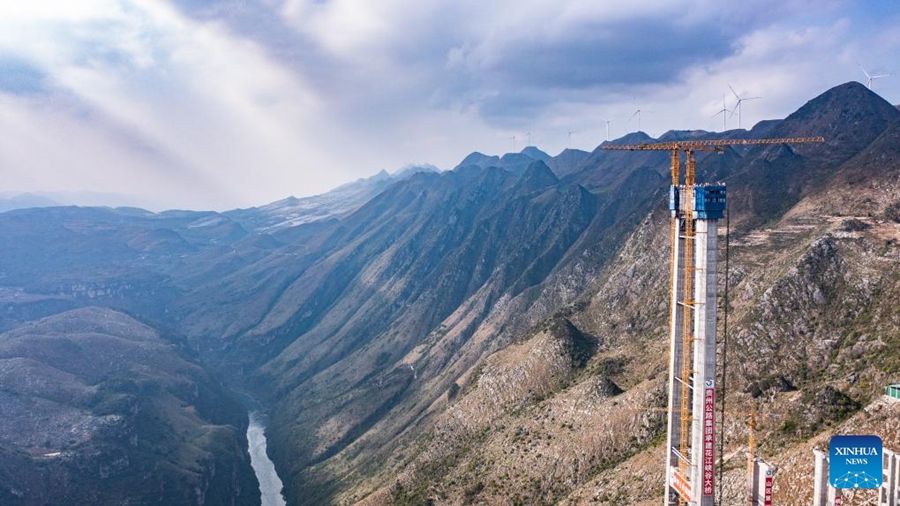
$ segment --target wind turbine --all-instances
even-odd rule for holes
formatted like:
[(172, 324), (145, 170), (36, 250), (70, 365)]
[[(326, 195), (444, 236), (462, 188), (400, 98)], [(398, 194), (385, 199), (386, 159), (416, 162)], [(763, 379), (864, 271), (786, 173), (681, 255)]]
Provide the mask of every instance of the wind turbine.
[(639, 108), (635, 112), (629, 119), (627, 123), (626, 121), (626, 125), (636, 116), (638, 119), (638, 131), (641, 131), (641, 118), (642, 112), (652, 113), (654, 111), (647, 110), (643, 110)]
[(610, 126), (611, 120), (601, 118), (601, 121), (604, 121), (606, 125), (606, 141), (610, 141)]
[(732, 117), (735, 109), (737, 109), (739, 116), (739, 128), (742, 128), (741, 124), (742, 118), (742, 102), (749, 100), (758, 99), (762, 98), (758, 96), (754, 97), (742, 97), (737, 94), (730, 84), (728, 86), (736, 98), (737, 102), (734, 109), (732, 109), (731, 113)]
[(516, 137), (514, 134), (513, 136), (509, 138), (512, 140), (512, 152), (515, 153), (516, 149)]
[(530, 131), (526, 133), (527, 145), (527, 146), (531, 146), (531, 133)]
[(858, 65), (863, 72), (867, 78), (867, 82), (866, 84), (871, 91), (872, 87), (873, 81), (880, 78), (887, 77), (891, 76), (893, 74), (870, 75), (858, 61)]
[(726, 124), (727, 118), (726, 113), (730, 112), (729, 111), (726, 107), (725, 102), (725, 96), (723, 93), (723, 101), (722, 105), (723, 105), (722, 109), (721, 109), (713, 115), (711, 116), (714, 117), (718, 115), (721, 114), (723, 115), (723, 132), (727, 130), (727, 122)]
[(578, 132), (572, 131), (568, 131), (567, 134), (568, 134), (567, 143), (567, 148), (570, 148), (571, 146), (571, 142), (572, 134)]

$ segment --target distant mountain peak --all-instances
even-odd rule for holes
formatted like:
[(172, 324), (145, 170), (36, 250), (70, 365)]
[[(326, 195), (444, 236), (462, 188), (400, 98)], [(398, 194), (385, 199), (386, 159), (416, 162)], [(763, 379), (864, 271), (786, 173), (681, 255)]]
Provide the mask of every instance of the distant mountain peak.
[(612, 141), (606, 141), (602, 144), (610, 143), (611, 144), (637, 144), (647, 142), (651, 142), (656, 140), (643, 131), (637, 131), (635, 132), (631, 132), (620, 138)]
[(893, 122), (900, 120), (900, 111), (884, 99), (861, 84), (854, 81), (835, 86), (809, 101), (770, 131), (772, 137), (825, 136), (825, 144), (804, 149), (824, 150), (830, 153), (828, 157), (831, 163), (837, 163), (857, 153), (876, 138)]
[(521, 153), (505, 153), (500, 159), (501, 163), (502, 163), (514, 160), (519, 160), (530, 159), (534, 160), (533, 158), (525, 154)]
[(682, 140), (691, 140), (703, 137), (710, 134), (710, 132), (703, 130), (669, 130), (658, 138), (659, 141)]
[(551, 169), (557, 177), (562, 177), (573, 172), (582, 162), (590, 156), (589, 152), (577, 149), (566, 148), (556, 156), (549, 159), (545, 162)]
[(499, 163), (500, 159), (498, 156), (489, 156), (477, 151), (474, 151), (465, 157), (457, 166), (457, 168), (464, 166), (473, 165), (485, 168), (491, 166), (495, 166)]
[(587, 155), (590, 153), (589, 152), (575, 148), (566, 148), (561, 151), (557, 157), (565, 155), (580, 154)]
[(875, 113), (879, 120), (887, 118), (894, 119), (900, 117), (900, 111), (894, 106), (859, 82), (852, 81), (834, 87), (826, 91), (809, 101), (802, 107), (786, 118), (784, 122), (796, 121), (800, 120), (809, 122), (827, 115), (836, 119), (844, 118), (861, 113), (866, 114)]
[(540, 160), (535, 160), (524, 171), (519, 182), (519, 188), (529, 191), (534, 191), (557, 185), (560, 181), (557, 177), (544, 161)]
[(536, 160), (540, 160), (545, 162), (551, 158), (550, 155), (535, 146), (526, 146), (520, 153), (528, 156)]
[(424, 163), (426, 164), (408, 164), (402, 167), (390, 176), (395, 179), (403, 179), (420, 172), (425, 172), (436, 173), (441, 171), (435, 165)]

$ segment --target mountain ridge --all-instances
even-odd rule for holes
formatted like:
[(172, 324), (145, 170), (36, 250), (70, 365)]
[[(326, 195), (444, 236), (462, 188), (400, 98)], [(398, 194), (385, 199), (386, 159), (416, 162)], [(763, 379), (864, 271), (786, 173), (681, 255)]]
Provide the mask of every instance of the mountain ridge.
[[(146, 318), (177, 329), (211, 369), (228, 372), (270, 410), (270, 451), (292, 504), (358, 504), (489, 503), (513, 499), (530, 504), (643, 504), (659, 494), (661, 417), (637, 409), (663, 405), (668, 303), (668, 153), (603, 152), (603, 143), (591, 153), (569, 149), (543, 162), (523, 153), (490, 156), (474, 152), (451, 172), (419, 172), (392, 183), (344, 214), (266, 234), (227, 215), (62, 209), (0, 213), (0, 230), (22, 244), (0, 259), (0, 273), (35, 272), (43, 282), (0, 288), (0, 300), (15, 327), (61, 305), (118, 304)], [(900, 137), (896, 109), (863, 87), (847, 83), (821, 94), (784, 120), (761, 122), (751, 130), (666, 132), (660, 139), (829, 134), (825, 145), (738, 147), (717, 155), (698, 154), (698, 180), (728, 183), (732, 225), (731, 334), (742, 350), (730, 353), (727, 400), (732, 407), (757, 402), (760, 410), (790, 424), (761, 424), (761, 453), (776, 456), (781, 444), (800, 449), (807, 437), (855, 421), (854, 415), (900, 363), (891, 350), (899, 330), (891, 311), (900, 295), (896, 260), (900, 243)], [(98, 272), (110, 279), (146, 279), (146, 291), (80, 298), (59, 292), (51, 280), (66, 279), (96, 293)], [(36, 270), (28, 249), (46, 246), (64, 261)], [(727, 452), (733, 456), (745, 442), (746, 428), (729, 421)], [(726, 471), (726, 495), (736, 501), (741, 492), (741, 466)], [(803, 495), (806, 484), (780, 485), (775, 495), (786, 504)], [(613, 142), (654, 142), (639, 131)], [(101, 267), (81, 259), (98, 250), (105, 254)], [(795, 464), (781, 460), (778, 465), (792, 473)]]

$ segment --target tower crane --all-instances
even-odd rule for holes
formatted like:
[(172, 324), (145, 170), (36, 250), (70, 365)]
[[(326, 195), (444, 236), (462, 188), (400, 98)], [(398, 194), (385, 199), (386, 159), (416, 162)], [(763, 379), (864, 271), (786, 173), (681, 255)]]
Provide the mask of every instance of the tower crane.
[[(716, 356), (716, 245), (717, 221), (724, 214), (726, 190), (724, 186), (698, 187), (695, 180), (695, 153), (699, 151), (722, 152), (725, 146), (744, 146), (825, 142), (823, 137), (794, 137), (789, 138), (733, 139), (713, 139), (603, 146), (603, 150), (646, 151), (669, 151), (671, 160), (671, 183), (669, 199), (671, 214), (671, 273), (670, 364), (667, 467), (665, 505), (714, 506), (714, 451)], [(681, 152), (685, 153), (684, 184), (681, 183)]]

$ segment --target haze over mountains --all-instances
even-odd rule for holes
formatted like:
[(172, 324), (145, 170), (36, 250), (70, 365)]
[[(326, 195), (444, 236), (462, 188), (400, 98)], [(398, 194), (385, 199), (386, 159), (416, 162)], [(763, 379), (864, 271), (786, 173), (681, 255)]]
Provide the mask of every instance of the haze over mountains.
[[(36, 421), (4, 429), (0, 443), (0, 497), (12, 504), (45, 504), (36, 481), (45, 467), (77, 477), (80, 471), (117, 462), (115, 480), (97, 470), (98, 486), (132, 495), (133, 504), (151, 504), (162, 496), (120, 485), (161, 466), (191, 477), (173, 481), (178, 498), (205, 483), (203, 504), (255, 504), (245, 496), (253, 481), (240, 432), (247, 420), (226, 389), (247, 390), (271, 415), (269, 447), (291, 504), (638, 504), (655, 502), (662, 489), (662, 415), (640, 409), (664, 404), (668, 270), (667, 215), (668, 153), (604, 152), (599, 147), (591, 153), (570, 149), (552, 157), (534, 147), (500, 157), (473, 152), (451, 171), (417, 170), (358, 181), (321, 196), (224, 213), (179, 211), (153, 213), (131, 208), (50, 208), (13, 210), (0, 214), (5, 246), (0, 265), (0, 374), (34, 369), (51, 378), (75, 378), (81, 397), (59, 400), (60, 381), (0, 387), (0, 420), (26, 416), (19, 406), (40, 405), (59, 426), (121, 416), (125, 432), (91, 430), (73, 441), (39, 440)], [(896, 405), (861, 410), (900, 369), (900, 324), (895, 310), (900, 291), (900, 111), (856, 82), (828, 90), (784, 120), (762, 122), (749, 131), (670, 131), (660, 139), (825, 135), (822, 145), (744, 147), (698, 156), (698, 180), (728, 183), (731, 213), (732, 342), (726, 399), (734, 407), (756, 402), (779, 422), (763, 422), (761, 450), (791, 479), (778, 480), (776, 501), (801, 505), (813, 486), (803, 475), (809, 446), (844, 423), (877, 431), (889, 447), (900, 448)], [(165, 430), (158, 433), (91, 399), (103, 390), (137, 404)], [(127, 341), (138, 335), (150, 343), (117, 367), (120, 357), (90, 352), (99, 340)], [(726, 496), (738, 500), (743, 489), (742, 466), (734, 464), (726, 474)], [(731, 459), (747, 440), (740, 421), (726, 421)], [(196, 454), (229, 467), (229, 480), (194, 458)], [(637, 131), (614, 143), (652, 142)], [(224, 427), (211, 442), (200, 427)], [(77, 372), (63, 358), (81, 356)], [(58, 452), (67, 459), (48, 461), (45, 454)], [(125, 374), (138, 386), (116, 383)], [(213, 414), (200, 406), (222, 406)]]

